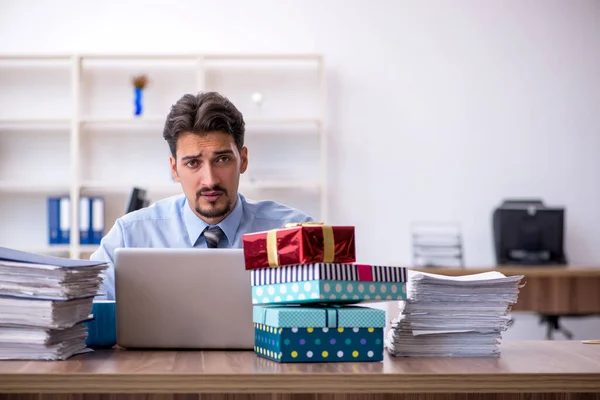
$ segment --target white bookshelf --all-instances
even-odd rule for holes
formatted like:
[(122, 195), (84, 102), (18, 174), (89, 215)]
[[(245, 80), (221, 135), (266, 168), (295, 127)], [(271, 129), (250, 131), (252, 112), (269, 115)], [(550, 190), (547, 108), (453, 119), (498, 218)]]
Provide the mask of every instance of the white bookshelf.
[[(158, 185), (153, 182), (124, 182), (115, 184), (109, 181), (83, 181), (80, 187), (81, 191), (98, 192), (129, 192), (133, 186), (141, 186), (151, 192), (170, 194), (177, 194), (181, 192), (179, 184), (177, 183)], [(301, 181), (297, 180), (285, 181), (281, 180), (267, 181), (253, 181), (247, 182), (242, 179), (240, 183), (240, 191), (249, 190), (255, 191), (258, 190), (280, 190), (278, 189), (292, 190), (319, 191), (321, 185), (319, 181)]]
[[(101, 196), (105, 198), (105, 234), (124, 211), (133, 186), (147, 189), (152, 202), (181, 192), (181, 187), (170, 177), (168, 144), (161, 137), (165, 119), (171, 105), (185, 93), (214, 90), (226, 95), (244, 114), (246, 125), (246, 144), (249, 149), (249, 169), (240, 179), (240, 192), (253, 200), (272, 199), (300, 208), (320, 220), (327, 221), (326, 143), (324, 63), (321, 55), (298, 54), (0, 54), (0, 165), (0, 245), (60, 256), (87, 257), (98, 245), (79, 245), (79, 197), (84, 196)], [(71, 198), (71, 244), (48, 246), (47, 196), (65, 195)], [(144, 94), (143, 116), (133, 117), (133, 92), (131, 77), (143, 73), (148, 75), (150, 83)], [(264, 101), (257, 103), (252, 95), (261, 92)]]
[(147, 117), (149, 116), (143, 116), (135, 118), (133, 117), (95, 117), (85, 116), (81, 117), (80, 121), (83, 125), (87, 125), (91, 126), (96, 125), (113, 125), (111, 124), (129, 126), (133, 127), (147, 125), (154, 125), (158, 124), (161, 125), (165, 123), (165, 117), (157, 116)]
[(8, 181), (0, 181), (0, 193), (9, 193), (32, 194), (42, 195), (45, 194), (56, 194), (69, 192), (70, 187), (70, 183), (66, 182), (61, 184), (52, 182), (46, 183), (33, 183)]
[[(23, 247), (15, 247), (19, 250), (41, 254), (45, 254), (54, 256), (59, 257), (69, 257), (70, 255), (71, 249), (69, 245), (54, 245), (50, 246), (28, 247), (27, 246)], [(97, 245), (93, 250), (98, 247)], [(89, 250), (92, 250), (91, 246)]]
[(68, 128), (70, 123), (70, 119), (64, 118), (37, 118), (39, 119), (31, 118), (20, 118), (15, 119), (0, 119), (0, 127), (5, 129), (11, 127), (15, 129), (31, 129), (29, 128), (45, 129)]
[[(82, 126), (91, 128), (114, 127), (135, 129), (140, 127), (149, 126), (158, 126), (162, 128), (165, 122), (165, 117), (158, 116), (142, 117), (137, 118), (129, 117), (94, 117), (84, 116), (79, 119)], [(245, 119), (246, 129), (251, 132), (257, 128), (297, 128), (305, 128), (304, 134), (321, 134), (320, 126), (321, 120), (317, 118), (253, 118)], [(42, 126), (46, 126), (52, 123), (60, 123), (59, 120), (53, 122), (49, 120), (34, 123)], [(31, 125), (34, 122), (21, 121), (13, 124)], [(61, 123), (65, 124), (70, 121), (64, 119)], [(260, 134), (270, 133), (267, 131), (261, 131)], [(0, 124), (4, 124), (4, 121), (0, 121)], [(6, 122), (7, 126), (11, 121)]]

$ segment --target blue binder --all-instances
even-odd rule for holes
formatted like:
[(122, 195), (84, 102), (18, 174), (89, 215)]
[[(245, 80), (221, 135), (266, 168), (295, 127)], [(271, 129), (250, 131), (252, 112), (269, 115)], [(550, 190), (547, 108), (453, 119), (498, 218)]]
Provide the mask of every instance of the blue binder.
[(92, 216), (91, 207), (91, 198), (83, 196), (80, 199), (79, 218), (79, 222), (80, 244), (91, 244), (92, 231), (91, 230), (91, 220)]
[(92, 197), (90, 206), (91, 210), (91, 244), (100, 244), (101, 240), (104, 235), (105, 215), (104, 202), (104, 198), (100, 197)]
[(48, 197), (47, 202), (48, 224), (48, 243), (51, 245), (56, 245), (61, 243), (60, 234), (59, 224), (60, 212), (60, 198), (56, 197)]
[(58, 243), (65, 244), (70, 244), (70, 230), (71, 212), (70, 197), (64, 196), (59, 198), (59, 209), (60, 207), (59, 218), (60, 242)]

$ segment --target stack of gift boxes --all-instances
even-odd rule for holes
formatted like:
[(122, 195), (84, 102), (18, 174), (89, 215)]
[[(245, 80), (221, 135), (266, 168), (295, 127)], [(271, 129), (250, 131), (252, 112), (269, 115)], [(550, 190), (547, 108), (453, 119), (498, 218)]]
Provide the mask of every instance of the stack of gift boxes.
[(243, 235), (243, 245), (246, 269), (250, 270), (251, 276), (255, 345), (254, 350), (257, 355), (279, 362), (316, 362), (381, 361), (383, 357), (384, 328), (386, 324), (385, 311), (356, 304), (372, 302), (406, 300), (406, 269), (402, 267), (368, 265), (356, 263), (355, 248), (355, 231), (353, 226), (329, 226), (318, 223), (289, 224), (280, 229)]

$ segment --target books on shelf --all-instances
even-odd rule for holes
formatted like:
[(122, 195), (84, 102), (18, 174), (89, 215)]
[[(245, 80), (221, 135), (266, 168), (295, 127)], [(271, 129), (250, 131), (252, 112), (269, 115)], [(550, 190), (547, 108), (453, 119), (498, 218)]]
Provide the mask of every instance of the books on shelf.
[(499, 346), (503, 332), (513, 323), (509, 314), (513, 304), (517, 302), (522, 276), (513, 276), (507, 277), (496, 271), (479, 274), (453, 277), (410, 271), (408, 284), (407, 301), (399, 303), (400, 313), (392, 322), (392, 326), (386, 337), (386, 347), (393, 356), (434, 357), (498, 357), (500, 353)]
[(86, 346), (87, 333), (84, 322), (90, 319), (93, 300), (98, 294), (103, 280), (102, 274), (107, 267), (106, 263), (94, 261), (69, 259), (41, 255), (0, 247), (0, 359), (31, 359), (60, 360), (89, 350)]
[[(99, 244), (104, 235), (105, 219), (105, 211), (104, 198), (96, 196), (94, 197), (82, 196), (79, 200), (79, 244)], [(48, 241), (50, 245), (71, 244), (71, 200), (69, 196), (59, 196), (57, 197), (48, 197)]]

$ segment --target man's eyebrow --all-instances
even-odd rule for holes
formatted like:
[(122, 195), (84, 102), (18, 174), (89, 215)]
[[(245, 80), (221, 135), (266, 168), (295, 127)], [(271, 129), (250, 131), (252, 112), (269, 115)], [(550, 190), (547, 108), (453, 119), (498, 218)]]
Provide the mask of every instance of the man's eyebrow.
[[(215, 156), (234, 154), (234, 152), (230, 149), (225, 149), (227, 150), (222, 150), (214, 151), (212, 154)], [(181, 161), (191, 160), (190, 159), (202, 158), (202, 152), (199, 153), (182, 157)]]
[(183, 161), (191, 159), (200, 158), (201, 158), (202, 154), (202, 152), (192, 155), (185, 156), (180, 159)]
[(234, 154), (234, 152), (230, 149), (226, 149), (228, 150), (221, 150), (213, 152), (213, 155), (220, 156), (218, 155), (230, 154)]

